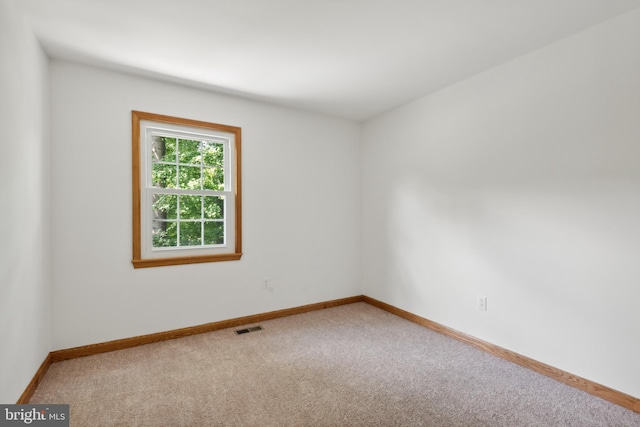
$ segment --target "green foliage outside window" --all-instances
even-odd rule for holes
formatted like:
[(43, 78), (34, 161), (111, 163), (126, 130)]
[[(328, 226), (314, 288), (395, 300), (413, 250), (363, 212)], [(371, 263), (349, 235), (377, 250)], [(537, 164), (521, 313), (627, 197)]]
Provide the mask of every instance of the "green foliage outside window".
[[(153, 200), (153, 247), (165, 247), (215, 245), (224, 243), (224, 196), (193, 194), (155, 194)], [(223, 191), (225, 186), (224, 179), (224, 153), (223, 144), (210, 141), (191, 140), (166, 137), (154, 137), (152, 151), (152, 179), (153, 187), (170, 189)]]

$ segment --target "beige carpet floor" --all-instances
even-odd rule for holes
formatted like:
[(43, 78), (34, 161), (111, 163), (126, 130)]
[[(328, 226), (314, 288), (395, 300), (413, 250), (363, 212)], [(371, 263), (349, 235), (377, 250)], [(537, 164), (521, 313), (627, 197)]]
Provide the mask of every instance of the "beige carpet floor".
[(70, 403), (71, 426), (457, 426), (542, 426), (611, 427), (640, 426), (640, 414), (623, 408), (473, 348), (364, 303), (358, 303), (262, 322), (263, 330), (241, 335), (235, 335), (235, 328), (52, 364), (30, 403)]

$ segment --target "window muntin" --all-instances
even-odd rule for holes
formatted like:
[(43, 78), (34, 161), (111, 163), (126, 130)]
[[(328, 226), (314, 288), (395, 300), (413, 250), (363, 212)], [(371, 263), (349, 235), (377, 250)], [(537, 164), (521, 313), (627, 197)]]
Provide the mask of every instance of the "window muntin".
[(236, 259), (240, 258), (241, 217), (240, 212), (240, 128), (133, 111), (132, 115), (133, 123), (134, 161), (134, 267), (141, 267)]

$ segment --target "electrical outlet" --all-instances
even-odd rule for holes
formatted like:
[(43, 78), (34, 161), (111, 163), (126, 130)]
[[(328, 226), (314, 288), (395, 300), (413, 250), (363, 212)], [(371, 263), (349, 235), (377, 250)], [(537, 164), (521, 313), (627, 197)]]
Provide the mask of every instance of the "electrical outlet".
[(273, 286), (272, 280), (268, 277), (263, 277), (262, 282), (262, 289), (266, 292), (273, 293), (275, 292), (275, 288)]
[(478, 305), (478, 309), (482, 311), (486, 311), (487, 309), (487, 297), (482, 295), (479, 295), (477, 301)]

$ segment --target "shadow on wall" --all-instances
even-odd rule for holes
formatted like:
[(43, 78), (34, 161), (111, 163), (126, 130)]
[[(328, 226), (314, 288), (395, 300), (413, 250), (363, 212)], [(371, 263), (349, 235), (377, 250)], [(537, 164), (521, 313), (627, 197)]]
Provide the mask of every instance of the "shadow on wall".
[[(388, 205), (387, 237), (389, 261), (386, 282), (394, 285), (394, 296), (406, 302), (419, 301), (427, 316), (435, 320), (455, 318), (454, 312), (475, 307), (475, 294), (501, 295), (494, 301), (501, 301), (505, 317), (518, 316), (535, 322), (542, 313), (557, 323), (583, 328), (597, 328), (601, 315), (620, 322), (631, 321), (632, 308), (627, 294), (611, 292), (611, 283), (630, 291), (634, 289), (633, 278), (638, 277), (640, 268), (635, 261), (640, 258), (637, 245), (640, 235), (633, 212), (640, 212), (640, 194), (628, 185), (620, 184), (597, 188), (583, 186), (498, 188), (427, 184), (425, 179), (405, 179), (392, 190)], [(513, 332), (513, 338), (517, 340), (518, 333)]]

